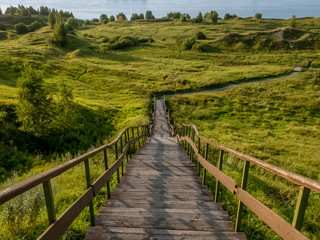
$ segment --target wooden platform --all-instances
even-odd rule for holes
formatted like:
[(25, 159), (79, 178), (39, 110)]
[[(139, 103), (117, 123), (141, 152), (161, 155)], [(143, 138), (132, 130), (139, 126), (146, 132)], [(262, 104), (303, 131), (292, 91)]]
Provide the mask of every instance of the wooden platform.
[(213, 202), (212, 194), (201, 182), (196, 173), (195, 166), (189, 159), (183, 148), (179, 145), (176, 139), (170, 137), (169, 130), (166, 120), (162, 101), (157, 100), (156, 104), (155, 127), (153, 136), (148, 141), (143, 148), (138, 151), (127, 165), (125, 176), (121, 178), (121, 182), (111, 194), (111, 200), (108, 200), (102, 208), (100, 214), (96, 215), (96, 226), (88, 228), (85, 239), (89, 240), (112, 239), (204, 239), (246, 239), (245, 233), (235, 233), (233, 225), (226, 211), (222, 210), (221, 205)]

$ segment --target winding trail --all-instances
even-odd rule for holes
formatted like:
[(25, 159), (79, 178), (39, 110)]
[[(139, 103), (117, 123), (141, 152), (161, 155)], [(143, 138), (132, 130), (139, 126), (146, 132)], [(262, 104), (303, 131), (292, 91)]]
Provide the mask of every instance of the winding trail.
[(271, 81), (282, 80), (290, 78), (295, 76), (299, 73), (295, 71), (293, 71), (287, 75), (278, 77), (272, 77), (256, 80), (239, 83), (227, 85), (227, 86), (219, 88), (216, 88), (205, 90), (194, 91), (179, 93), (164, 95), (167, 97), (171, 97), (175, 95), (187, 95), (201, 93), (215, 92), (222, 91), (232, 88), (248, 84), (256, 83), (261, 82)]

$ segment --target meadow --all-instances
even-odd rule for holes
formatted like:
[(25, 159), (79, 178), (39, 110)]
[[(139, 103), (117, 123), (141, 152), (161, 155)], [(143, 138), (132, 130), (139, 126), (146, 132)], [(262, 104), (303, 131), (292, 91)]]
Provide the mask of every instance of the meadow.
[[(18, 21), (31, 24), (36, 17), (17, 18), (0, 15), (0, 22), (5, 24), (7, 30), (0, 31), (0, 132), (1, 142), (0, 153), (1, 189), (16, 182), (41, 172), (112, 139), (125, 127), (147, 123), (149, 119), (151, 94), (192, 91), (224, 86), (231, 83), (245, 82), (257, 79), (288, 74), (296, 66), (316, 68), (320, 67), (319, 50), (320, 18), (297, 19), (293, 28), (289, 20), (242, 18), (219, 20), (217, 24), (209, 22), (195, 23), (190, 20), (185, 22), (170, 19), (149, 21), (145, 20), (110, 22), (106, 24), (94, 21), (80, 24), (68, 32), (66, 45), (62, 47), (51, 42), (53, 32), (44, 19), (36, 19), (45, 25), (38, 30), (25, 34), (17, 34), (13, 27)], [(248, 87), (215, 94), (174, 97), (169, 103), (177, 123), (194, 122), (205, 135), (244, 152), (315, 179), (319, 177), (319, 172), (310, 166), (317, 166), (316, 135), (318, 128), (317, 111), (319, 96), (316, 87), (318, 72), (313, 70), (281, 83), (283, 91), (288, 90), (286, 83), (300, 94), (295, 99), (290, 92), (282, 94), (277, 86), (267, 87), (269, 83), (262, 83), (260, 90)], [(71, 89), (79, 116), (79, 127), (65, 135), (62, 143), (55, 137), (44, 139), (23, 132), (17, 122), (16, 109), (18, 102), (18, 91), (17, 82), (26, 60), (35, 68), (43, 71), (44, 88), (54, 100), (58, 99), (58, 85), (64, 83)], [(39, 189), (1, 207), (1, 239), (34, 239), (47, 226), (42, 196)], [(63, 174), (54, 183), (57, 213), (61, 214), (86, 187), (75, 183), (80, 176), (84, 177), (84, 170), (80, 167), (67, 174)], [(66, 234), (64, 239), (78, 239), (83, 237), (89, 220), (88, 212), (83, 212)], [(103, 168), (102, 155), (94, 160), (97, 167), (93, 174), (94, 179)], [(105, 196), (101, 193), (94, 205), (97, 212)], [(299, 163), (296, 156), (301, 157), (310, 158), (309, 165)], [(258, 105), (243, 104), (249, 98)], [(18, 217), (10, 217), (9, 212), (14, 210)], [(199, 31), (206, 37), (199, 39)], [(307, 121), (304, 126), (299, 125), (302, 120)], [(247, 134), (247, 130), (251, 125), (255, 126)], [(262, 145), (267, 138), (268, 146)], [(266, 227), (260, 230), (265, 235)], [(315, 79), (311, 85), (308, 79)], [(278, 102), (272, 102), (274, 96)], [(254, 113), (259, 108), (259, 115)]]

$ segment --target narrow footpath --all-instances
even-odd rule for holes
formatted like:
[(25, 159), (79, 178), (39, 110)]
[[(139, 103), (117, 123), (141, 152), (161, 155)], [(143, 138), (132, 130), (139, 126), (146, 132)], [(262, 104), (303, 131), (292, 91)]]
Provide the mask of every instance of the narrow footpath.
[(245, 233), (235, 233), (233, 224), (230, 220), (227, 212), (223, 210), (219, 203), (214, 203), (211, 192), (201, 184), (201, 180), (196, 174), (195, 166), (188, 157), (185, 151), (179, 144), (176, 139), (171, 137), (166, 119), (162, 100), (156, 100), (155, 124), (153, 135), (142, 148), (135, 154), (128, 164), (123, 178), (111, 194), (111, 199), (106, 201), (100, 212), (96, 217), (96, 226), (88, 228), (85, 240), (120, 239), (138, 240), (143, 239), (164, 239), (168, 240), (175, 239), (221, 239), (246, 240)]

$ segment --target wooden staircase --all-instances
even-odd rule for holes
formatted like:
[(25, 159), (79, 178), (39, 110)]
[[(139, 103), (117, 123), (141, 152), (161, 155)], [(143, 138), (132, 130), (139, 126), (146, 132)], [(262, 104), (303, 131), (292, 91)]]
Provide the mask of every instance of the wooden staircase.
[(133, 157), (127, 165), (125, 174), (120, 183), (111, 194), (111, 199), (107, 201), (96, 218), (96, 226), (88, 228), (85, 240), (112, 239), (235, 239), (246, 239), (245, 233), (234, 232), (234, 227), (226, 211), (222, 209), (220, 203), (213, 202), (212, 194), (201, 182), (196, 173), (195, 165), (190, 160), (185, 151), (175, 138), (170, 137), (169, 130), (162, 101), (156, 100), (155, 122), (153, 135), (143, 147)]

